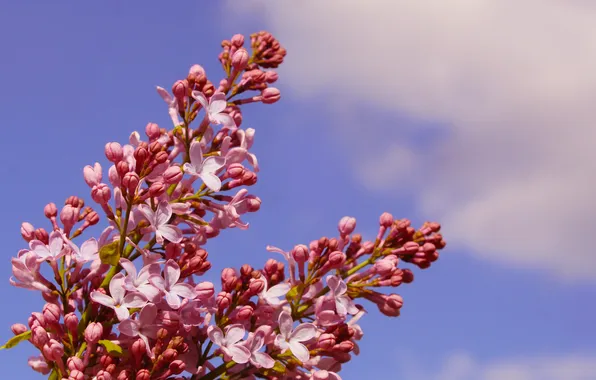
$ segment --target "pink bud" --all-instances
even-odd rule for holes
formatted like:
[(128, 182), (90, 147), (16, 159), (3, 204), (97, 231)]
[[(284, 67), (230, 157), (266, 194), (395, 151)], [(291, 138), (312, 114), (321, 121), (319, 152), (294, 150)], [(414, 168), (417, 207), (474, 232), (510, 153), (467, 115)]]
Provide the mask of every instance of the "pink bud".
[(86, 368), (83, 362), (80, 358), (76, 356), (72, 356), (67, 359), (67, 366), (71, 371), (73, 370), (77, 370), (82, 371)]
[(262, 102), (265, 104), (272, 104), (276, 102), (280, 99), (280, 92), (277, 88), (271, 87), (269, 87), (264, 89), (261, 93), (262, 98)]
[(132, 355), (136, 360), (140, 361), (143, 356), (146, 352), (146, 346), (142, 339), (138, 339), (133, 342), (131, 349)]
[(51, 303), (46, 303), (44, 306), (42, 313), (43, 313), (46, 323), (51, 324), (56, 324), (59, 322), (61, 314), (61, 310), (59, 306), (55, 304)]
[(343, 341), (333, 348), (342, 352), (347, 352), (345, 353), (351, 352), (354, 348), (354, 343), (351, 341)]
[(241, 34), (235, 34), (231, 39), (231, 41), (230, 41), (233, 46), (238, 47), (238, 48), (243, 46), (244, 44), (244, 36)]
[(245, 305), (237, 309), (237, 318), (240, 320), (248, 320), (252, 317), (254, 310), (250, 305)]
[(88, 344), (94, 344), (98, 342), (101, 338), (103, 334), (103, 327), (101, 323), (93, 322), (89, 324), (85, 330), (84, 335), (85, 339)]
[(169, 366), (169, 370), (174, 374), (178, 374), (182, 373), (185, 369), (186, 365), (185, 364), (182, 360), (175, 360), (171, 362)]
[(42, 327), (38, 325), (32, 327), (31, 341), (35, 346), (40, 348), (44, 346), (49, 341), (49, 337), (47, 331)]
[(392, 226), (394, 220), (392, 215), (389, 213), (385, 212), (380, 216), (380, 220), (379, 221), (380, 225), (386, 228), (388, 228)]
[(99, 380), (112, 380), (112, 375), (108, 372), (104, 370), (99, 370), (101, 371), (98, 371), (94, 378), (94, 379)]
[(61, 360), (61, 358), (64, 354), (64, 349), (63, 345), (54, 339), (50, 339), (43, 348), (43, 353), (46, 358), (51, 361), (56, 361)]
[(249, 287), (249, 293), (253, 295), (261, 293), (264, 290), (265, 284), (264, 280), (259, 278), (260, 279), (254, 279), (250, 282)]
[(352, 217), (344, 216), (340, 221), (338, 225), (338, 229), (341, 235), (343, 236), (350, 235), (354, 230), (356, 226), (356, 219)]
[(38, 356), (40, 357), (30, 357), (28, 360), (28, 365), (35, 371), (40, 373), (44, 375), (46, 375), (50, 373), (52, 369), (44, 359), (42, 356)]
[(111, 162), (116, 163), (122, 160), (123, 158), (123, 149), (121, 145), (119, 143), (115, 142), (110, 142), (105, 145), (104, 152), (107, 159)]
[(165, 184), (169, 185), (178, 183), (183, 178), (183, 174), (180, 168), (180, 167), (175, 165), (170, 167), (163, 173), (163, 177)]
[(374, 274), (375, 273), (384, 276), (389, 275), (391, 272), (395, 267), (395, 263), (390, 259), (385, 258), (376, 262), (373, 267)]
[(292, 251), (291, 252), (292, 256), (297, 263), (301, 264), (305, 263), (308, 259), (308, 249), (309, 248), (304, 245), (296, 245)]
[(233, 291), (235, 287), (238, 280), (237, 274), (234, 268), (224, 268), (222, 271), (221, 277), (222, 287), (223, 290), (229, 292)]
[(181, 101), (182, 100), (187, 96), (188, 85), (188, 81), (184, 80), (177, 80), (172, 87), (172, 92), (176, 98), (177, 99)]
[(33, 326), (40, 326), (45, 328), (46, 325), (45, 320), (42, 313), (37, 312), (33, 312), (30, 317), (29, 316), (28, 323), (30, 328), (33, 329)]
[(44, 208), (44, 215), (49, 219), (50, 219), (57, 216), (57, 208), (55, 204), (53, 203), (48, 203)]
[(71, 370), (69, 375), (68, 380), (84, 380), (85, 378), (85, 377), (84, 373), (79, 370)]
[(142, 167), (149, 157), (149, 151), (144, 147), (138, 146), (135, 150), (133, 154), (134, 158), (135, 158), (137, 167)]
[(189, 75), (197, 76), (203, 76), (205, 75), (205, 71), (202, 66), (196, 64), (192, 66), (191, 67), (189, 70)]
[(17, 324), (13, 324), (11, 327), (11, 331), (16, 335), (19, 335), (27, 331), (28, 331), (28, 327), (22, 324), (18, 323)]
[(135, 193), (140, 181), (140, 179), (139, 175), (135, 172), (127, 172), (122, 179), (122, 186), (127, 189), (128, 192), (133, 194)]
[(28, 242), (34, 239), (35, 239), (35, 231), (34, 226), (27, 222), (23, 222), (21, 225), (21, 234), (24, 240)]
[(149, 139), (151, 140), (156, 139), (160, 137), (161, 133), (160, 129), (158, 125), (154, 123), (148, 123), (145, 128), (145, 132)]
[(385, 315), (391, 317), (396, 317), (400, 315), (400, 310), (403, 305), (403, 298), (396, 294), (390, 294), (389, 296), (384, 296), (386, 302), (377, 304), (380, 311)]
[(45, 244), (47, 244), (49, 240), (49, 235), (47, 231), (43, 228), (39, 228), (34, 231), (34, 235), (35, 239), (42, 241)]
[(244, 173), (245, 169), (243, 165), (239, 163), (234, 163), (229, 165), (227, 169), (227, 173), (230, 178), (235, 179), (242, 177), (243, 173)]
[(64, 227), (64, 231), (67, 235), (75, 224), (78, 220), (79, 213), (77, 209), (71, 205), (67, 203), (62, 209), (60, 215), (60, 219)]
[(73, 313), (67, 313), (64, 318), (64, 322), (67, 328), (71, 333), (77, 331), (79, 321), (77, 316)]
[(212, 297), (214, 294), (214, 287), (213, 283), (209, 282), (201, 282), (195, 286), (195, 289), (197, 293), (197, 298), (202, 299), (206, 299)]
[(160, 182), (155, 182), (153, 183), (152, 183), (149, 189), (149, 193), (151, 197), (158, 197), (163, 194), (166, 190), (166, 187), (164, 183)]
[(274, 71), (273, 70), (265, 72), (265, 81), (270, 84), (276, 82), (278, 79), (278, 74)]
[(322, 334), (321, 334), (318, 340), (317, 347), (326, 350), (331, 348), (335, 345), (336, 341), (335, 337), (333, 334), (326, 333)]
[(339, 251), (334, 251), (329, 255), (329, 259), (328, 264), (329, 264), (331, 268), (337, 268), (344, 264), (345, 260), (346, 260), (346, 256), (343, 252)]
[(93, 200), (97, 203), (101, 205), (104, 205), (108, 203), (111, 199), (111, 190), (106, 184), (102, 183), (100, 183), (92, 188), (91, 195)]
[(231, 305), (232, 301), (232, 296), (229, 292), (222, 291), (217, 295), (216, 300), (216, 304), (219, 310), (223, 310), (227, 308)]
[(240, 71), (244, 70), (247, 67), (249, 60), (250, 57), (246, 49), (242, 48), (240, 48), (233, 54), (232, 59), (232, 66), (233, 66), (235, 70)]
[(167, 348), (162, 354), (163, 359), (167, 362), (170, 362), (176, 359), (178, 355), (177, 351), (171, 348)]
[(100, 163), (96, 163), (92, 168), (90, 165), (85, 166), (83, 170), (84, 178), (85, 181), (89, 187), (93, 187), (95, 185), (99, 184), (102, 180), (102, 169)]

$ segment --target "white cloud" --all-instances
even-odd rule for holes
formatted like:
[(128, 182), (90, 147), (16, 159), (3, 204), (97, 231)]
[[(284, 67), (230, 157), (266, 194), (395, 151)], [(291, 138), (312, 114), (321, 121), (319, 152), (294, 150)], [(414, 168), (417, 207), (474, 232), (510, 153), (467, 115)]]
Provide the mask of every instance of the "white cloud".
[[(262, 14), (270, 27), (289, 51), (282, 78), (299, 97), (324, 94), (332, 89), (334, 102), (329, 109), (346, 111), (356, 104), (372, 109), (380, 109), (442, 126), (446, 135), (424, 150), (403, 140), (408, 136), (399, 127), (366, 125), (364, 132), (377, 137), (367, 139), (367, 146), (353, 138), (348, 143), (376, 153), (364, 162), (354, 160), (355, 178), (367, 181), (371, 189), (387, 188), (391, 191), (404, 186), (403, 175), (415, 173), (417, 183), (408, 182), (418, 196), (418, 205), (425, 215), (443, 222), (448, 241), (453, 246), (466, 246), (485, 258), (512, 264), (545, 269), (568, 279), (596, 278), (596, 253), (585, 239), (596, 225), (596, 46), (596, 7), (592, 2), (579, 0), (420, 0), (341, 0), (286, 2), (257, 0), (232, 3), (245, 16), (248, 10)], [(341, 128), (353, 128), (344, 135), (358, 136), (362, 135), (362, 123), (342, 124)]]
[(562, 356), (548, 356), (525, 358), (510, 358), (498, 361), (484, 362), (479, 362), (466, 353), (457, 353), (446, 358), (439, 369), (435, 371), (427, 371), (428, 366), (421, 362), (409, 360), (405, 367), (400, 365), (403, 370), (399, 377), (421, 380), (551, 380), (591, 380), (596, 378), (596, 356), (573, 354)]

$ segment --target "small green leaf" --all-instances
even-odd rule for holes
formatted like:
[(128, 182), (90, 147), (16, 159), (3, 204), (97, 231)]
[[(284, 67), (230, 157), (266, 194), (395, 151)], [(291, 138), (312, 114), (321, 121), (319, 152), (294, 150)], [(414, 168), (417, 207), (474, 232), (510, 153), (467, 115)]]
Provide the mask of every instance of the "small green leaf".
[(59, 380), (58, 372), (57, 369), (53, 369), (51, 373), (48, 378), (48, 380)]
[(109, 354), (115, 356), (119, 357), (123, 355), (123, 351), (122, 347), (115, 343), (109, 340), (101, 340), (97, 343), (105, 347)]
[(296, 298), (303, 292), (304, 288), (304, 284), (299, 284), (290, 289), (286, 295), (287, 300), (290, 301), (294, 300)]
[(281, 362), (277, 361), (276, 361), (272, 369), (270, 370), (280, 373), (285, 373), (286, 369), (286, 368)]
[(31, 336), (31, 330), (29, 330), (25, 332), (15, 336), (10, 339), (2, 346), (0, 346), (0, 350), (5, 349), (9, 349), (14, 347), (20, 343), (21, 341), (29, 339)]
[(119, 247), (120, 241), (114, 241), (110, 243), (103, 246), (99, 251), (99, 255), (100, 259), (103, 264), (109, 264), (116, 267), (119, 263), (120, 257)]

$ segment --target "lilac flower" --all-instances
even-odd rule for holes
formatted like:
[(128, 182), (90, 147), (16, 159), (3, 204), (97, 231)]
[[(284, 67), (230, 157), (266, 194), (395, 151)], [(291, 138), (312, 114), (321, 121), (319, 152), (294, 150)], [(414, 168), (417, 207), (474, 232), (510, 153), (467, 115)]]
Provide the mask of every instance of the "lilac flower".
[(249, 190), (245, 189), (240, 189), (237, 193), (233, 198), (227, 205), (223, 205), (223, 210), (218, 210), (216, 215), (213, 221), (215, 227), (227, 228), (234, 227), (238, 227), (241, 229), (248, 229), (248, 224), (241, 221), (240, 216), (238, 209), (242, 208), (245, 197)]
[(186, 298), (191, 300), (196, 297), (196, 291), (190, 284), (184, 283), (178, 283), (180, 276), (180, 268), (174, 260), (171, 259), (166, 262), (164, 269), (163, 277), (156, 275), (150, 276), (149, 280), (156, 288), (165, 293), (165, 300), (172, 309), (178, 309), (181, 305), (181, 298)]
[(296, 358), (302, 362), (308, 361), (310, 357), (308, 348), (301, 343), (309, 340), (316, 336), (317, 330), (316, 326), (311, 323), (302, 323), (293, 330), (293, 321), (290, 313), (285, 309), (279, 316), (278, 323), (279, 321), (280, 334), (275, 337), (275, 344), (284, 352), (289, 349)]
[(46, 245), (42, 242), (38, 240), (31, 240), (29, 245), (32, 252), (36, 254), (40, 262), (48, 259), (53, 261), (63, 256), (64, 254), (63, 248), (64, 244), (64, 241), (62, 237), (62, 233), (59, 231), (53, 231), (49, 236), (49, 243), (50, 244)]
[(254, 129), (250, 128), (245, 131), (240, 129), (235, 132), (238, 136), (240, 144), (237, 147), (229, 148), (232, 139), (230, 136), (226, 136), (223, 141), (221, 151), (223, 156), (225, 157), (228, 164), (237, 163), (241, 163), (246, 159), (253, 167), (255, 172), (259, 172), (258, 162), (256, 156), (248, 151), (251, 148), (254, 134)]
[(172, 215), (172, 209), (167, 201), (161, 201), (158, 205), (156, 211), (153, 211), (150, 206), (143, 204), (138, 206), (139, 209), (144, 215), (151, 225), (151, 226), (155, 231), (156, 239), (159, 244), (163, 244), (164, 240), (164, 236), (168, 240), (174, 243), (179, 243), (183, 237), (181, 230), (176, 226), (168, 223)]
[(201, 143), (195, 140), (191, 143), (190, 150), (190, 163), (185, 163), (183, 166), (184, 171), (192, 176), (200, 177), (208, 188), (217, 193), (221, 188), (221, 180), (215, 173), (225, 165), (226, 159), (222, 157), (211, 156), (204, 159), (201, 146)]
[(335, 301), (335, 305), (337, 314), (342, 317), (345, 317), (348, 313), (352, 315), (356, 314), (359, 310), (355, 305), (352, 299), (346, 294), (347, 290), (347, 286), (343, 280), (338, 276), (332, 275), (326, 277), (327, 284), (330, 289), (330, 295)]
[(93, 301), (100, 304), (113, 309), (120, 321), (126, 320), (130, 316), (129, 308), (137, 308), (142, 307), (149, 301), (142, 293), (132, 292), (125, 296), (126, 291), (124, 287), (124, 275), (121, 273), (117, 273), (112, 279), (109, 284), (110, 296), (97, 291), (91, 292), (90, 296)]
[(131, 337), (135, 337), (137, 336), (142, 339), (146, 346), (147, 353), (152, 354), (148, 339), (156, 339), (159, 326), (154, 323), (157, 315), (157, 309), (156, 305), (149, 303), (142, 308), (136, 320), (131, 318), (121, 321), (117, 329), (122, 333)]
[(263, 290), (259, 295), (259, 298), (263, 299), (268, 305), (275, 307), (281, 305), (283, 301), (278, 298), (280, 297), (284, 297), (291, 288), (291, 285), (288, 283), (281, 283), (274, 286), (270, 288), (267, 288), (267, 282), (265, 278), (261, 276), (265, 284)]
[(258, 351), (263, 347), (265, 340), (265, 334), (263, 330), (259, 329), (254, 333), (249, 335), (248, 339), (245, 342), (245, 346), (248, 350), (250, 352), (250, 356), (249, 360), (251, 364), (258, 368), (272, 368), (275, 364), (275, 360), (271, 358), (268, 354), (263, 352)]
[(39, 280), (39, 270), (40, 264), (37, 256), (33, 251), (21, 250), (16, 258), (11, 258), (13, 275), (15, 276), (16, 280), (11, 277), (9, 281), (11, 285), (31, 290), (37, 290), (46, 293), (51, 293), (50, 289)]
[(218, 124), (223, 124), (224, 127), (235, 128), (237, 127), (232, 117), (228, 113), (223, 112), (227, 106), (227, 102), (224, 93), (220, 92), (215, 92), (207, 102), (207, 100), (204, 94), (198, 91), (192, 91), (192, 97), (199, 102), (205, 110), (208, 118), (211, 123)]
[(160, 294), (159, 290), (149, 282), (150, 275), (159, 275), (160, 271), (160, 268), (158, 264), (152, 264), (144, 266), (138, 274), (135, 265), (127, 259), (121, 258), (120, 261), (120, 265), (126, 270), (127, 274), (125, 278), (124, 285), (125, 289), (129, 291), (135, 291), (144, 294), (151, 302), (156, 302)]
[(99, 249), (98, 242), (95, 238), (91, 238), (84, 242), (82, 244), (80, 248), (64, 236), (64, 240), (69, 247), (71, 248), (73, 256), (76, 262), (83, 264), (92, 261), (99, 260)]
[(175, 127), (181, 125), (182, 123), (180, 120), (177, 100), (168, 93), (164, 88), (157, 86), (157, 91), (158, 93), (166, 103), (168, 106), (168, 112)]
[(251, 357), (251, 352), (238, 341), (242, 340), (245, 334), (245, 328), (239, 324), (234, 324), (226, 327), (225, 330), (225, 334), (218, 326), (209, 326), (207, 332), (210, 340), (215, 344), (219, 346), (225, 356), (231, 357), (234, 362), (241, 364), (247, 363)]

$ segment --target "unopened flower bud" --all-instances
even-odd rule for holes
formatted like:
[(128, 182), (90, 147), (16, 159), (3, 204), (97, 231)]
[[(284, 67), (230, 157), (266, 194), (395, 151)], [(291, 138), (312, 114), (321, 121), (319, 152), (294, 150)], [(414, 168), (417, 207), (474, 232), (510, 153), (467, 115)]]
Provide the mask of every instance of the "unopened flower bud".
[(91, 195), (93, 200), (97, 203), (101, 205), (104, 205), (108, 203), (111, 199), (111, 190), (106, 184), (102, 183), (100, 183), (92, 188)]
[(102, 180), (102, 168), (99, 163), (95, 163), (93, 167), (89, 165), (85, 166), (83, 170), (84, 178), (85, 181), (89, 187), (93, 187), (95, 185), (99, 184)]
[(219, 310), (223, 310), (227, 308), (231, 305), (232, 301), (232, 296), (229, 292), (222, 291), (217, 295), (216, 300), (216, 304)]
[(230, 178), (235, 179), (241, 178), (245, 171), (245, 169), (243, 165), (239, 163), (234, 163), (229, 165), (227, 169), (227, 173)]
[(329, 349), (333, 347), (335, 345), (336, 341), (335, 337), (333, 334), (325, 333), (321, 334), (318, 340), (317, 344), (318, 348), (325, 349)]
[(241, 34), (235, 34), (231, 39), (230, 41), (232, 45), (238, 48), (242, 47), (244, 44), (244, 36)]
[(336, 349), (342, 352), (351, 352), (354, 348), (354, 344), (353, 342), (348, 340), (349, 341), (344, 341), (335, 346), (334, 349)]
[(77, 331), (79, 321), (77, 316), (73, 313), (67, 313), (64, 318), (64, 322), (67, 328), (71, 333)]
[(164, 183), (160, 182), (155, 182), (153, 183), (152, 183), (149, 189), (149, 193), (151, 197), (157, 197), (161, 195), (166, 191), (166, 187)]
[(80, 358), (76, 356), (72, 356), (67, 359), (67, 366), (71, 371), (76, 370), (83, 371), (85, 368), (84, 364), (81, 358)]
[(189, 69), (189, 75), (192, 75), (196, 77), (205, 75), (205, 71), (203, 67), (201, 65), (195, 64)]
[(183, 174), (179, 166), (171, 166), (163, 173), (163, 177), (165, 184), (169, 185), (178, 183), (183, 178)]
[(343, 252), (339, 251), (334, 251), (329, 255), (329, 259), (328, 264), (329, 264), (331, 268), (337, 268), (344, 264), (345, 260), (346, 260), (346, 256)]
[(55, 204), (53, 203), (48, 203), (44, 208), (44, 215), (49, 219), (53, 218), (57, 216), (57, 208)]
[(32, 331), (31, 338), (32, 343), (37, 347), (40, 348), (47, 344), (49, 340), (49, 337), (47, 331), (42, 327), (38, 325), (34, 325), (31, 330)]
[(116, 378), (116, 380), (129, 380), (133, 379), (132, 375), (132, 371), (129, 369), (124, 369), (122, 370), (121, 370)]
[(60, 360), (64, 353), (64, 349), (63, 345), (54, 339), (50, 339), (43, 348), (43, 353), (46, 358), (51, 361), (56, 361)]
[(260, 279), (254, 279), (250, 282), (249, 287), (249, 293), (253, 295), (258, 294), (262, 292), (265, 286), (265, 284), (264, 280), (259, 278)]
[(51, 324), (56, 324), (59, 322), (61, 314), (61, 310), (59, 306), (55, 304), (50, 303), (46, 303), (43, 308), (42, 312), (44, 316), (46, 323)]
[(338, 225), (338, 229), (341, 235), (343, 236), (350, 235), (354, 230), (356, 226), (356, 219), (352, 217), (346, 216), (340, 220), (340, 221)]
[(182, 100), (187, 96), (188, 85), (188, 81), (184, 80), (177, 80), (172, 87), (172, 92), (176, 98), (177, 99), (181, 101)]
[(84, 380), (85, 378), (85, 377), (84, 373), (80, 371), (75, 369), (76, 370), (71, 370), (69, 374), (68, 380)]
[(29, 242), (30, 241), (34, 239), (35, 239), (35, 229), (33, 225), (27, 222), (23, 222), (21, 225), (21, 235), (25, 241)]
[(209, 282), (201, 282), (195, 286), (195, 290), (197, 293), (197, 298), (202, 299), (206, 299), (212, 297), (214, 294), (214, 287), (213, 283)]
[(142, 165), (146, 162), (150, 155), (148, 150), (144, 147), (137, 147), (134, 152), (133, 155), (136, 161), (136, 165), (142, 167)]
[(115, 163), (120, 162), (123, 158), (123, 149), (121, 145), (119, 143), (115, 142), (110, 142), (105, 145), (104, 152), (106, 157), (110, 162)]
[(103, 334), (103, 326), (101, 323), (93, 322), (89, 324), (85, 330), (84, 335), (85, 340), (89, 344), (94, 344), (98, 342), (101, 338)]
[(151, 140), (159, 138), (161, 134), (161, 131), (158, 125), (151, 122), (147, 124), (145, 128), (145, 132), (149, 139)]
[(379, 224), (380, 222), (380, 225), (386, 228), (390, 228), (394, 221), (393, 217), (390, 213), (384, 212), (380, 217)]
[(272, 70), (270, 71), (265, 72), (265, 81), (270, 84), (271, 84), (277, 81), (278, 79), (278, 73)]
[(291, 252), (291, 254), (294, 259), (298, 264), (302, 264), (306, 262), (308, 259), (309, 251), (308, 253), (308, 249), (309, 248), (304, 245), (296, 245)]
[(142, 339), (138, 339), (133, 342), (131, 349), (132, 355), (136, 360), (140, 361), (143, 356), (146, 352), (146, 346)]
[(28, 331), (28, 327), (22, 324), (18, 323), (17, 324), (13, 324), (11, 327), (11, 331), (16, 335), (19, 335), (27, 331)]
[(64, 226), (64, 233), (68, 233), (78, 220), (78, 210), (74, 207), (67, 203), (62, 209), (60, 213), (60, 220)]
[(167, 161), (168, 161), (169, 155), (169, 153), (165, 151), (160, 151), (155, 154), (155, 161), (159, 164), (163, 163)]
[(278, 101), (281, 97), (280, 92), (277, 88), (271, 87), (269, 87), (264, 89), (261, 93), (262, 101), (265, 104), (272, 104)]
[(46, 244), (48, 243), (49, 239), (49, 235), (47, 231), (43, 228), (39, 228), (34, 231), (34, 238), (43, 242)]
[(244, 70), (248, 64), (250, 56), (249, 55), (246, 49), (242, 48), (240, 48), (233, 54), (232, 59), (232, 65), (235, 70), (240, 71)]
[(171, 362), (169, 366), (169, 370), (174, 374), (178, 374), (182, 373), (185, 369), (186, 365), (182, 360), (175, 360)]
[[(120, 178), (123, 178), (125, 174), (129, 172), (131, 170), (128, 163), (125, 161), (119, 161), (116, 165), (116, 169), (118, 174)], [(140, 161), (137, 161), (137, 165), (138, 163)]]
[(140, 181), (140, 179), (139, 175), (135, 172), (127, 172), (122, 179), (122, 185), (129, 193), (134, 194), (135, 194)]
[(105, 370), (102, 370), (98, 371), (94, 378), (96, 380), (112, 380), (112, 375), (108, 372)]

